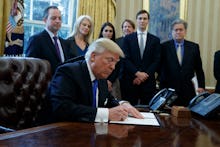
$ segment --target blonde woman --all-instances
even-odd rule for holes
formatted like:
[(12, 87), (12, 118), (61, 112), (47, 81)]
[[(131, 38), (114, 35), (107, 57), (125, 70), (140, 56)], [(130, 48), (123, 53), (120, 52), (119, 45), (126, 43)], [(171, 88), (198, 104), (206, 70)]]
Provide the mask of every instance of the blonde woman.
[(74, 25), (73, 31), (70, 36), (70, 37), (67, 38), (67, 41), (70, 49), (70, 53), (72, 56), (73, 57), (78, 56), (85, 55), (86, 51), (87, 52), (89, 44), (89, 40), (91, 35), (93, 31), (93, 22), (90, 16), (86, 15), (81, 15), (76, 21)]

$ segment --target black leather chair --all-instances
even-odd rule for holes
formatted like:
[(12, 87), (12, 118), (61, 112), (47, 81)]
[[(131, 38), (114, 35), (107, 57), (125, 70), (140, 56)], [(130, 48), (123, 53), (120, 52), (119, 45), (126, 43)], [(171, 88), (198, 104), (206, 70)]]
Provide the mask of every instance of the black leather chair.
[(35, 58), (25, 57), (0, 57), (0, 125), (3, 127), (0, 127), (0, 132), (6, 132), (21, 129), (32, 127), (33, 123), (38, 116), (38, 112), (42, 109), (42, 105), (43, 105), (46, 98), (46, 91), (49, 83), (51, 79), (51, 71), (49, 62), (45, 60)]

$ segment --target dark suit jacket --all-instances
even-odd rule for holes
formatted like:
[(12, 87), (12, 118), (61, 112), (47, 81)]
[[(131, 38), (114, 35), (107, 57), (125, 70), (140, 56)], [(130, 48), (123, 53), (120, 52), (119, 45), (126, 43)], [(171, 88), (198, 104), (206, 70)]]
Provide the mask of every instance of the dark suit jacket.
[(186, 99), (186, 103), (195, 96), (195, 90), (193, 84), (191, 80), (194, 76), (196, 72), (196, 74), (198, 81), (198, 86), (202, 88), (205, 88), (205, 80), (204, 73), (202, 67), (202, 63), (200, 55), (199, 46), (198, 44), (185, 40), (184, 43), (184, 54), (182, 60), (182, 65), (180, 65), (177, 57), (175, 45), (174, 40), (170, 40), (166, 42), (165, 41), (162, 45), (161, 60), (161, 77), (160, 84), (161, 88), (174, 88), (176, 91), (179, 97)]
[(216, 51), (214, 57), (214, 74), (215, 78), (217, 81), (215, 91), (216, 93), (220, 93), (220, 51)]
[(147, 33), (147, 39), (145, 49), (143, 56), (141, 60), (139, 45), (138, 46), (138, 41), (137, 32), (133, 33), (125, 36), (124, 39), (123, 49), (126, 56), (124, 60), (123, 67), (123, 74), (122, 78), (123, 78), (130, 83), (127, 83), (132, 86), (133, 85), (132, 83), (135, 77), (135, 73), (138, 71), (142, 71), (147, 73), (148, 75), (149, 73), (149, 79), (148, 79), (142, 84), (141, 85), (145, 91), (154, 92), (155, 92), (156, 85), (155, 78), (155, 73), (159, 65), (160, 61), (160, 50), (161, 50), (160, 46), (160, 42), (159, 38), (149, 33)]
[(118, 44), (120, 48), (123, 48), (124, 38), (124, 36), (123, 36), (121, 37), (120, 37), (116, 39), (116, 43)]
[[(52, 107), (52, 111), (54, 115), (55, 121), (79, 121), (94, 122), (97, 111), (97, 109), (92, 107), (93, 94), (92, 93), (92, 84), (87, 66), (85, 60), (81, 60), (79, 61), (66, 63), (58, 67), (49, 87), (48, 97), (49, 97)], [(118, 101), (113, 98), (108, 91), (107, 82), (106, 80), (98, 80), (99, 98), (98, 107), (111, 107), (119, 105)]]
[[(44, 59), (49, 61), (51, 65), (51, 68), (52, 74), (54, 73), (56, 68), (61, 62), (56, 52), (55, 46), (46, 30), (43, 31), (35, 35), (31, 36), (27, 44), (26, 53), (25, 51), (26, 56), (31, 57), (39, 58)], [(64, 54), (64, 56), (65, 60), (71, 58), (69, 55), (69, 50), (66, 45), (66, 42), (61, 38), (59, 38)]]

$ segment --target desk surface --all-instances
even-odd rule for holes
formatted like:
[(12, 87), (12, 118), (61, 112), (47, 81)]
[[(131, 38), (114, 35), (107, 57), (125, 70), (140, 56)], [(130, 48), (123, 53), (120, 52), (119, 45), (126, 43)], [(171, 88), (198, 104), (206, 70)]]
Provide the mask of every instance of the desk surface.
[[(184, 146), (189, 147), (215, 147), (220, 146), (220, 120), (206, 120), (199, 118), (198, 119), (192, 118), (190, 120), (182, 119), (177, 119), (176, 117), (168, 116), (160, 116), (159, 119), (161, 126), (160, 127), (148, 126), (123, 125), (115, 124), (103, 124), (67, 122), (57, 123), (23, 130), (2, 134), (0, 136), (0, 146), (17, 146), (62, 146), (62, 147), (69, 146), (79, 146), (83, 147), (90, 146), (98, 146), (102, 147), (109, 146), (119, 147), (140, 146), (159, 147), (157, 146), (166, 147), (178, 146), (180, 147)], [(108, 133), (103, 132), (100, 134), (96, 133), (99, 128), (108, 128)]]

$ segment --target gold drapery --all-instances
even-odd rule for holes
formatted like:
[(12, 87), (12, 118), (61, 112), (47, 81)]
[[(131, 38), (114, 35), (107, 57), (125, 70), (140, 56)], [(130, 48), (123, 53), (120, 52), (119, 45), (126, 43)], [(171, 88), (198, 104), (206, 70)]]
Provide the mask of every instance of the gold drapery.
[(115, 23), (116, 7), (116, 5), (115, 0), (81, 0), (79, 1), (78, 10), (78, 16), (83, 15), (87, 15), (91, 16), (94, 22), (94, 29), (92, 37), (92, 40), (97, 39), (101, 28), (101, 26), (104, 22), (108, 21), (112, 23), (113, 24)]
[(2, 56), (4, 52), (4, 46), (6, 35), (6, 28), (8, 21), (9, 16), (11, 7), (12, 5), (13, 0), (0, 0), (0, 56)]

